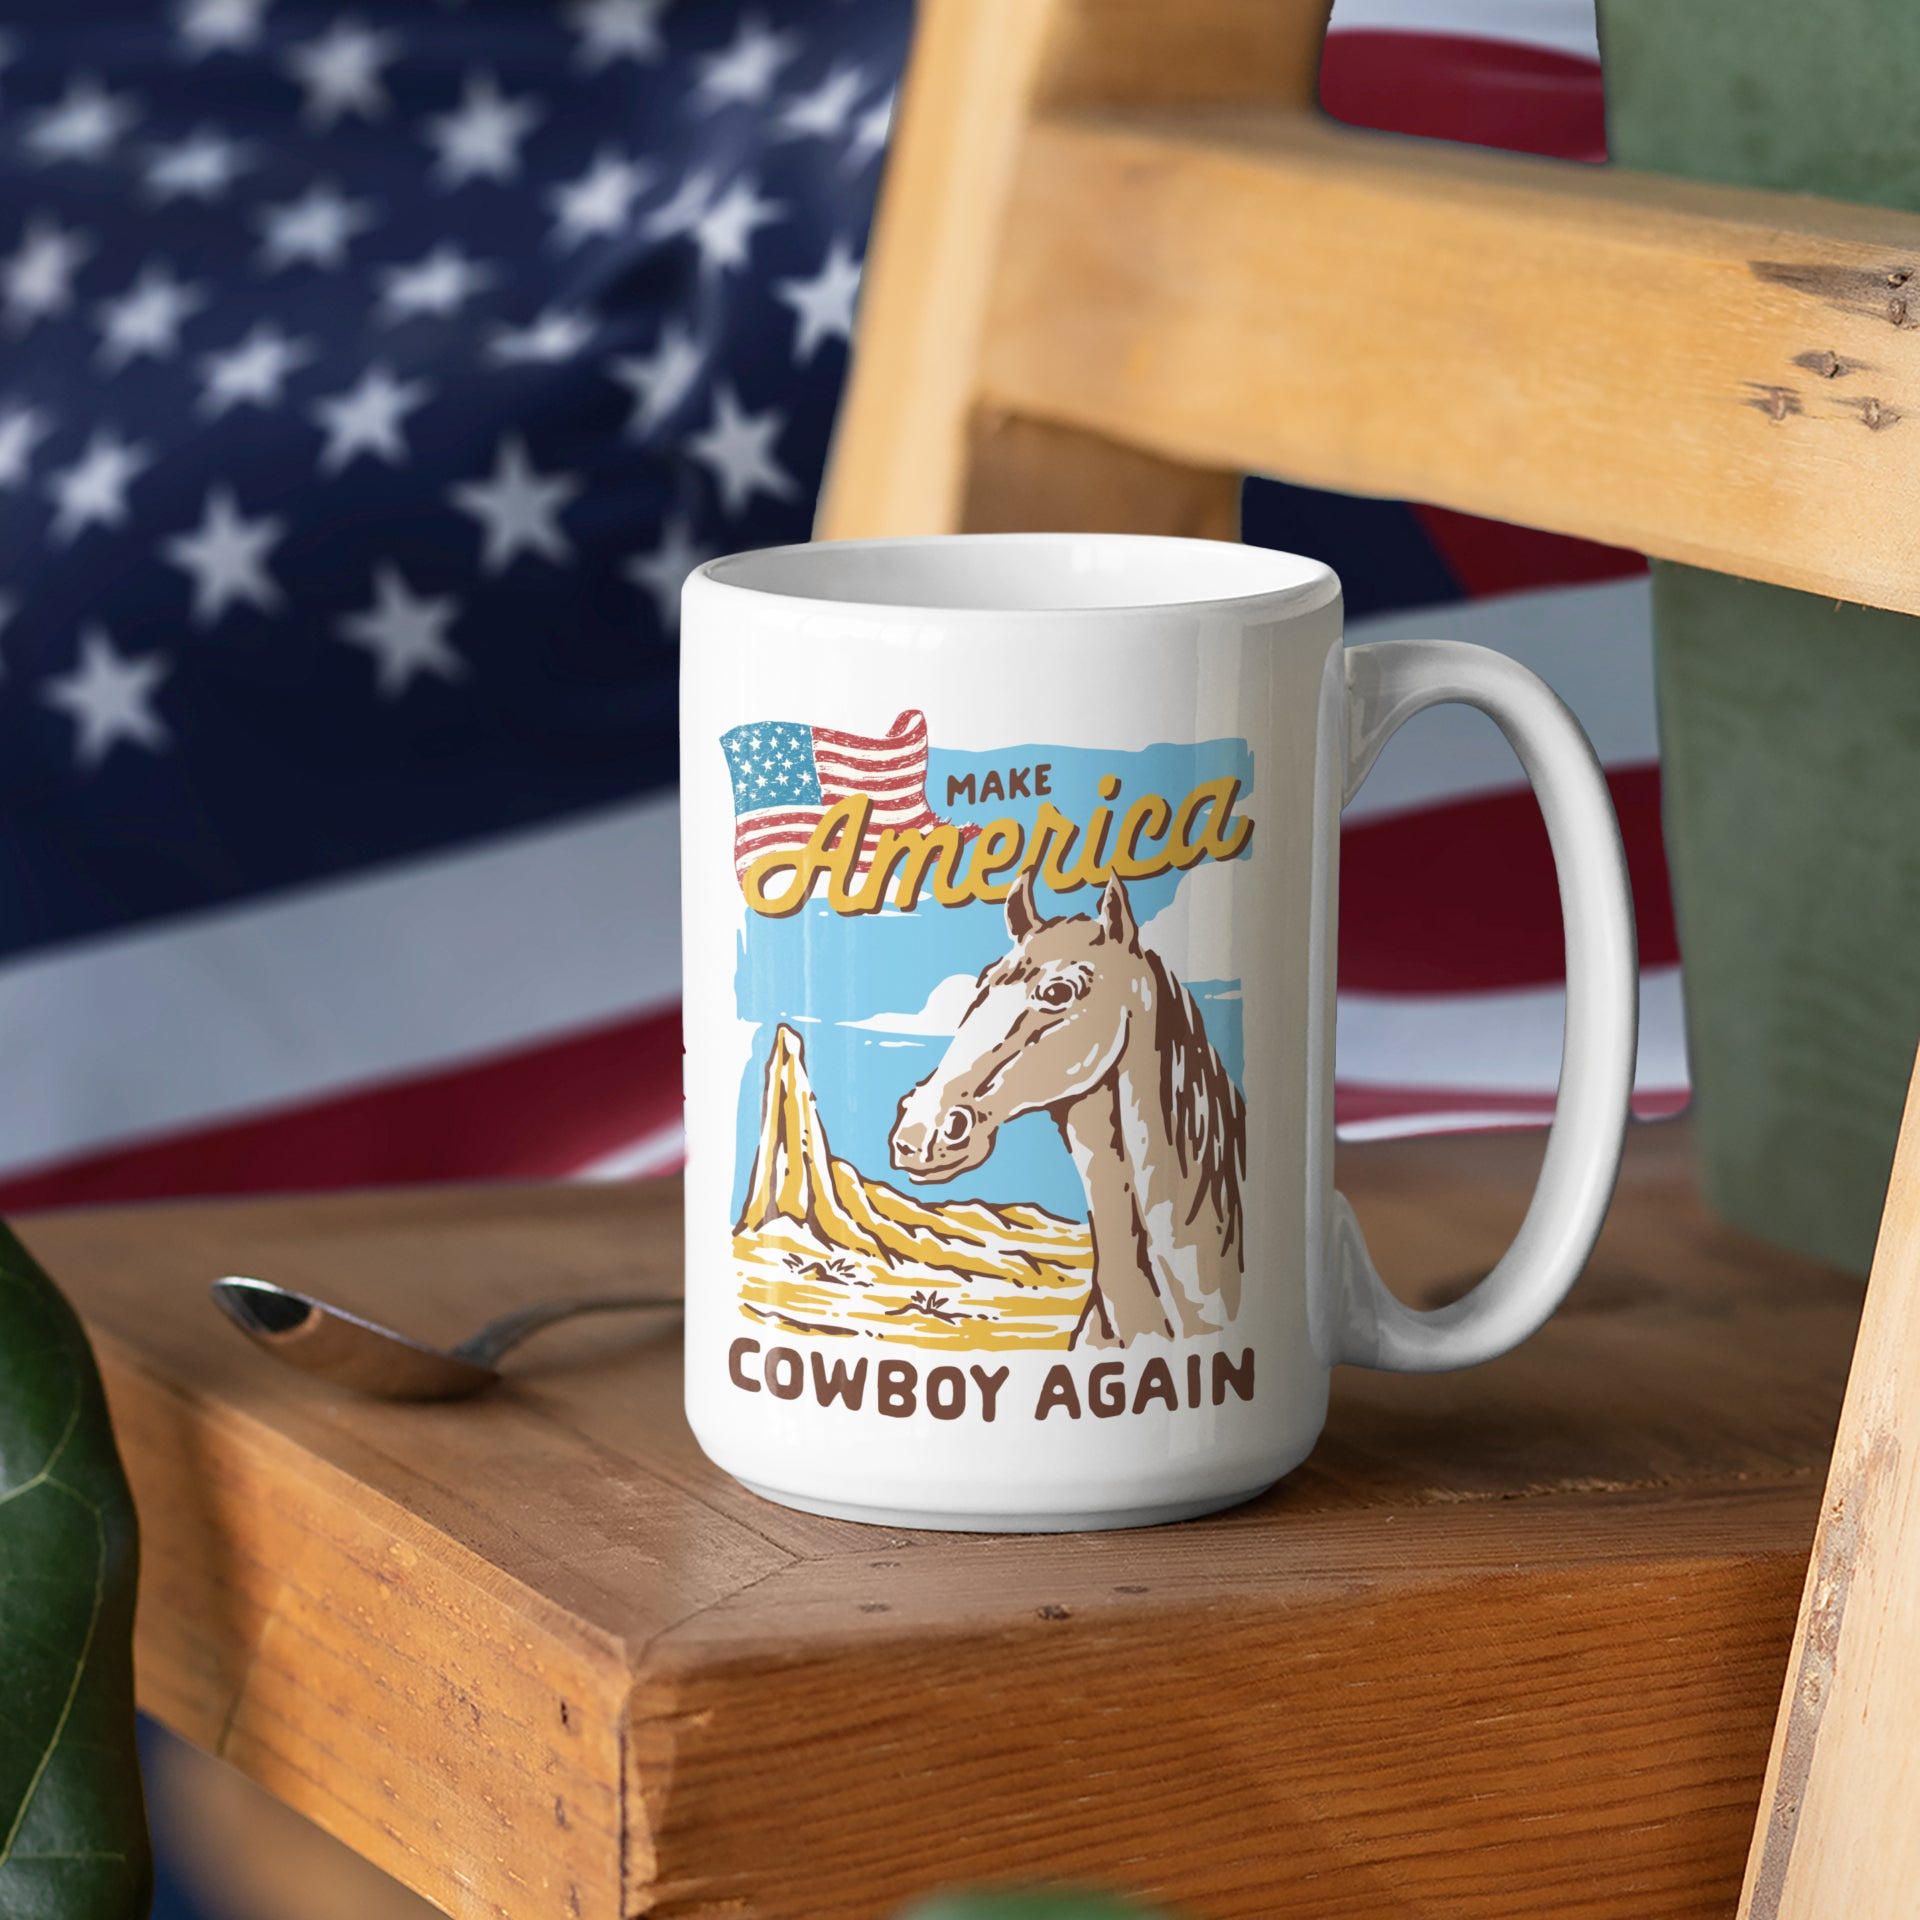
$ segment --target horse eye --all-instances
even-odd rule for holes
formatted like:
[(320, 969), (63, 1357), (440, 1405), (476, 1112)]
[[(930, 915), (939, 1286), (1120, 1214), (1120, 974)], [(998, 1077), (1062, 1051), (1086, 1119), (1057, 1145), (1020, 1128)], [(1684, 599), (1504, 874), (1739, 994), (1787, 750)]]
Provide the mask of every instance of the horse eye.
[(1042, 1005), (1053, 1009), (1061, 1009), (1071, 1004), (1075, 996), (1072, 985), (1065, 980), (1055, 979), (1044, 984), (1037, 995)]

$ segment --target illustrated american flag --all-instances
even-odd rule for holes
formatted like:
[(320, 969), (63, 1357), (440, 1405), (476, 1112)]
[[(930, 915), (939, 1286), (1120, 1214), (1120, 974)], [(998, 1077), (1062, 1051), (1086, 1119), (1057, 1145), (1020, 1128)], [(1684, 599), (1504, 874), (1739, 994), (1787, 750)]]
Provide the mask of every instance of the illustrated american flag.
[(912, 709), (901, 713), (883, 736), (864, 736), (791, 721), (738, 726), (721, 737), (735, 796), (735, 871), (742, 879), (753, 862), (767, 852), (804, 845), (830, 807), (854, 794), (866, 794), (872, 802), (855, 877), (866, 874), (879, 833), (886, 830), (923, 830), (942, 824), (926, 798), (929, 738), (925, 714)]
[[(904, 0), (23, 0), (0, 11), (0, 1056), (0, 1206), (490, 1176), (620, 1175), (673, 1166), (679, 1151), (677, 608), (685, 572), (714, 553), (805, 539), (846, 367), (868, 227), (914, 9)], [(1534, 803), (1485, 724), (1440, 712), (1396, 740), (1348, 816), (1343, 848), (1338, 1116), (1349, 1132), (1541, 1117), (1552, 1105), (1563, 999), (1557, 898)], [(1546, 674), (1590, 730), (1608, 768), (1634, 874), (1646, 989), (1642, 1077), (1649, 1108), (1685, 1098), (1678, 962), (1661, 852), (1647, 588), (1639, 560), (1428, 509), (1251, 482), (1246, 537), (1322, 555), (1343, 575), (1352, 636), (1441, 632), (1509, 649)], [(1390, 126), (1592, 157), (1600, 136), (1598, 67), (1588, 0), (1338, 0), (1322, 81), (1330, 113)], [(827, 796), (897, 756), (881, 819), (933, 818), (903, 726), (865, 742), (788, 719), (777, 728)], [(797, 787), (741, 836), (793, 826), (816, 803)]]

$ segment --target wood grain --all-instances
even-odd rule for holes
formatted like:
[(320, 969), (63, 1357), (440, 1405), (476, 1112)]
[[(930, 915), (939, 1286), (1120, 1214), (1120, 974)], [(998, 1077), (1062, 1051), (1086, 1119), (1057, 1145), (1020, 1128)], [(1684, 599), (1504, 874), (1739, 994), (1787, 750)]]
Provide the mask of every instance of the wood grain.
[(1341, 131), (1305, 112), (1042, 116), (1030, 128), (1015, 166), (977, 373), (980, 402), (1130, 441), (1172, 459), (1355, 491), (1423, 499), (1874, 605), (1920, 611), (1920, 278), (1920, 216)]
[[(680, 1416), (677, 1342), (641, 1328), (555, 1329), (489, 1400), (443, 1408), (369, 1405), (278, 1369), (216, 1320), (203, 1295), (211, 1275), (249, 1269), (332, 1294), (441, 1339), (530, 1296), (654, 1282), (679, 1270), (676, 1188), (470, 1190), (96, 1211), (28, 1220), (25, 1236), (80, 1304), (98, 1341), (146, 1532), (138, 1665), (147, 1706), (455, 1915), (881, 1916), (941, 1883), (1093, 1878), (1196, 1916), (1722, 1916), (1734, 1900), (1860, 1297), (1855, 1283), (1717, 1228), (1695, 1200), (1684, 1128), (1637, 1130), (1607, 1235), (1567, 1310), (1521, 1352), (1470, 1374), (1422, 1380), (1342, 1373), (1320, 1450), (1273, 1495), (1213, 1521), (1137, 1534), (999, 1539), (886, 1533), (767, 1507), (706, 1465)], [(1385, 1270), (1416, 1300), (1445, 1296), (1499, 1254), (1526, 1204), (1539, 1143), (1516, 1137), (1377, 1145), (1344, 1152), (1341, 1171)]]
[(1742, 1899), (1740, 1920), (1906, 1920), (1920, 1882), (1920, 1833), (1911, 1816), (1920, 1787), (1920, 1730), (1916, 1730), (1913, 1676), (1920, 1649), (1920, 1419), (1913, 1404), (1920, 1367), (1920, 1073), (1916, 1073), (1908, 1104), (1780, 1706)]

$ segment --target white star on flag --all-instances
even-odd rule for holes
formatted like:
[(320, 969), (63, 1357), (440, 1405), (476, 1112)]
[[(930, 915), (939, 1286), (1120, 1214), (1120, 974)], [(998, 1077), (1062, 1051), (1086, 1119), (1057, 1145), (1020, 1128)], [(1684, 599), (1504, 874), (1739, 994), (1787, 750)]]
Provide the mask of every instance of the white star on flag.
[(207, 305), (208, 296), (204, 287), (179, 281), (168, 266), (148, 263), (133, 286), (116, 299), (102, 302), (97, 309), (101, 338), (98, 356), (102, 364), (115, 372), (139, 357), (170, 358), (179, 350), (181, 328), (188, 319)]
[(431, 391), (424, 381), (399, 382), (385, 364), (373, 364), (352, 388), (317, 401), (310, 414), (328, 436), (318, 462), (322, 471), (337, 474), (363, 453), (397, 466), (407, 461), (408, 450), (403, 431), (405, 416), (430, 400)]
[(305, 112), (308, 121), (327, 128), (348, 114), (370, 119), (382, 117), (390, 105), (383, 79), (384, 68), (398, 57), (398, 42), (392, 34), (372, 31), (357, 19), (341, 19), (318, 36), (293, 47), (286, 56), (286, 69), (306, 93)]
[(739, 23), (732, 43), (722, 51), (704, 56), (699, 62), (700, 75), (695, 88), (695, 104), (709, 112), (731, 103), (753, 103), (768, 99), (780, 70), (799, 54), (801, 42), (795, 34), (773, 31), (762, 18), (746, 18)]
[(497, 328), (487, 346), (487, 356), (494, 365), (557, 364), (575, 356), (591, 343), (596, 331), (595, 322), (581, 313), (549, 308), (525, 326)]
[(657, 23), (669, 0), (581, 0), (568, 11), (569, 23), (581, 40), (575, 57), (589, 70), (599, 70), (623, 58), (646, 64), (665, 51)]
[(652, 180), (652, 169), (603, 148), (587, 171), (550, 192), (549, 203), (555, 211), (555, 242), (570, 248), (593, 236), (617, 235), (631, 219), (633, 207)]
[(251, 164), (250, 149), (203, 125), (179, 140), (150, 146), (142, 180), (148, 197), (160, 205), (183, 198), (208, 203), (222, 199)]
[(524, 443), (511, 435), (500, 442), (493, 471), (488, 481), (461, 483), (450, 491), (452, 503), (481, 522), (484, 538), (482, 569), (490, 573), (504, 571), (521, 553), (530, 553), (560, 565), (573, 560), (573, 549), (558, 521), (563, 508), (581, 491), (581, 481), (572, 474), (541, 475), (531, 466)]
[(494, 282), (493, 270), (465, 254), (458, 246), (441, 242), (427, 255), (410, 265), (385, 268), (382, 273), (382, 319), (389, 325), (420, 316), (445, 318), (456, 314), (470, 300)]
[(231, 490), (219, 486), (208, 493), (200, 525), (190, 533), (172, 537), (160, 544), (163, 557), (191, 575), (194, 592), (193, 618), (196, 625), (214, 626), (234, 607), (245, 604), (267, 614), (278, 610), (285, 599), (267, 568), (267, 557), (284, 536), (285, 521), (267, 515), (251, 521), (241, 514)]
[(107, 158), (139, 116), (129, 96), (106, 93), (92, 77), (72, 79), (62, 100), (32, 115), (21, 138), (23, 147), (34, 161), (45, 166), (65, 162), (99, 162)]
[(737, 515), (758, 492), (780, 499), (794, 498), (800, 491), (797, 481), (776, 460), (772, 450), (785, 424), (783, 413), (773, 407), (755, 415), (743, 411), (731, 387), (721, 382), (714, 389), (714, 416), (708, 427), (687, 439), (686, 447), (712, 474), (726, 512)]
[(884, 149), (890, 137), (895, 104), (895, 93), (891, 89), (884, 97), (860, 117), (855, 126), (854, 136), (848, 150), (847, 166), (855, 171)]
[(198, 59), (219, 51), (242, 51), (258, 44), (268, 0), (182, 0), (176, 11), (176, 30), (190, 58)]
[(810, 137), (831, 139), (846, 129), (854, 106), (867, 83), (861, 68), (842, 63), (836, 65), (822, 82), (810, 92), (794, 97), (773, 122), (775, 134), (789, 138)]
[(331, 271), (344, 265), (353, 240), (375, 223), (369, 203), (347, 199), (329, 182), (316, 182), (296, 200), (266, 207), (258, 218), (264, 237), (259, 256), (262, 268), (271, 273), (302, 263)]
[(785, 211), (784, 204), (761, 198), (751, 177), (742, 175), (693, 224), (693, 234), (706, 268), (715, 271), (738, 269), (749, 264), (753, 233), (760, 227), (778, 222)]
[(642, 237), (652, 240), (669, 238), (691, 231), (713, 203), (718, 183), (712, 170), (697, 168), (687, 174), (671, 196), (645, 218), (641, 225)]
[(856, 300), (863, 268), (843, 239), (836, 236), (818, 273), (811, 280), (785, 280), (775, 283), (776, 297), (796, 313), (796, 325), (792, 356), (797, 364), (808, 364), (821, 343), (829, 338), (852, 339)]
[(694, 387), (705, 362), (705, 352), (676, 317), (665, 319), (651, 355), (623, 357), (611, 363), (611, 376), (631, 391), (635, 402), (626, 430), (634, 438), (648, 438), (677, 410)]
[(450, 643), (446, 633), (459, 615), (459, 602), (452, 597), (432, 598), (415, 594), (397, 567), (384, 563), (374, 574), (375, 602), (363, 612), (341, 618), (336, 630), (341, 640), (366, 649), (374, 658), (377, 691), (382, 699), (399, 699), (419, 675), (430, 674), (449, 681), (461, 679), (467, 671), (465, 659)]
[(171, 734), (152, 706), (156, 692), (171, 670), (167, 656), (159, 652), (140, 657), (120, 655), (105, 629), (95, 626), (81, 637), (79, 662), (68, 674), (46, 678), (41, 687), (42, 702), (66, 714), (75, 724), (75, 763), (84, 770), (96, 768), (122, 740), (158, 753), (168, 746)]
[(0, 301), (4, 302), (8, 321), (17, 332), (29, 331), (37, 321), (64, 313), (73, 303), (73, 280), (93, 249), (91, 241), (78, 231), (65, 229), (43, 216), (36, 216), (27, 226), (14, 253), (0, 263)]
[(520, 145), (544, 116), (541, 107), (530, 97), (503, 97), (491, 73), (468, 75), (460, 108), (428, 120), (425, 138), (437, 155), (435, 175), (442, 185), (454, 189), (474, 180), (510, 182), (522, 173)]
[(694, 541), (690, 521), (684, 514), (670, 515), (662, 527), (659, 544), (650, 552), (633, 556), (626, 565), (626, 577), (653, 597), (661, 626), (670, 634), (678, 631), (681, 589), (691, 571), (715, 555)]
[(147, 447), (122, 440), (114, 428), (95, 429), (81, 458), (49, 476), (46, 490), (56, 509), (51, 531), (56, 542), (69, 543), (90, 526), (116, 528), (125, 524), (128, 516), (127, 492), (133, 481), (153, 463)]
[(280, 404), (286, 379), (316, 356), (310, 342), (289, 337), (271, 322), (257, 324), (241, 342), (224, 353), (205, 355), (200, 362), (204, 386), (201, 409), (215, 418), (244, 403), (267, 408)]
[(27, 481), (35, 449), (53, 432), (53, 421), (42, 409), (14, 399), (0, 406), (0, 489), (17, 490)]

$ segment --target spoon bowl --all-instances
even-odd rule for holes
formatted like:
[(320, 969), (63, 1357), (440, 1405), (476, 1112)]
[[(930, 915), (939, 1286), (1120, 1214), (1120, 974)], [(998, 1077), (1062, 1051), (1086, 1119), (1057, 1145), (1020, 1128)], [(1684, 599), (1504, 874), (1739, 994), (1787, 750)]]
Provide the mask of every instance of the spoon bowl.
[(303, 1372), (372, 1397), (420, 1402), (470, 1397), (500, 1380), (499, 1358), (530, 1335), (561, 1320), (596, 1312), (678, 1309), (683, 1302), (676, 1296), (620, 1294), (569, 1298), (537, 1303), (496, 1317), (450, 1350), (437, 1348), (309, 1295), (255, 1277), (231, 1276), (211, 1283), (212, 1300), (253, 1343)]

